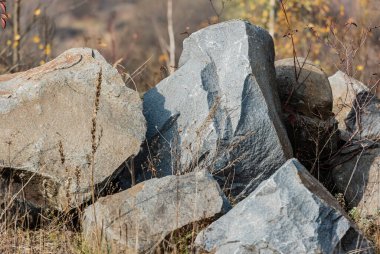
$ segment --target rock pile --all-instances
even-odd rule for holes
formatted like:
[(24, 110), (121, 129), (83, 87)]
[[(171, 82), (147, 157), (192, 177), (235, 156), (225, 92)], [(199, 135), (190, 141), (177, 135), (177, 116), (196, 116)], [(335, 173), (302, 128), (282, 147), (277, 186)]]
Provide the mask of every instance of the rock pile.
[[(343, 74), (339, 73), (329, 79), (319, 67), (304, 59), (286, 59), (274, 63), (274, 48), (272, 38), (265, 30), (244, 21), (235, 20), (210, 26), (193, 34), (186, 39), (177, 71), (146, 93), (142, 104), (137, 93), (127, 88), (118, 74), (97, 51), (89, 49), (71, 49), (47, 64), (29, 71), (0, 77), (0, 177), (1, 219), (12, 203), (16, 208), (43, 209), (64, 213), (76, 208), (85, 210), (80, 218), (83, 236), (90, 249), (106, 253), (150, 253), (160, 251), (182, 231), (178, 240), (189, 253), (355, 253), (375, 253), (372, 244), (349, 218), (346, 212), (322, 184), (308, 172), (320, 163), (333, 169), (334, 191), (341, 192), (346, 200), (346, 207), (356, 206), (372, 216), (379, 210), (377, 176), (379, 169), (379, 101), (361, 84), (347, 89), (347, 83), (341, 83)], [(125, 190), (102, 197), (111, 182), (134, 184)], [(341, 99), (347, 97), (356, 99), (347, 106)], [(343, 139), (339, 132), (348, 133), (349, 139)]]

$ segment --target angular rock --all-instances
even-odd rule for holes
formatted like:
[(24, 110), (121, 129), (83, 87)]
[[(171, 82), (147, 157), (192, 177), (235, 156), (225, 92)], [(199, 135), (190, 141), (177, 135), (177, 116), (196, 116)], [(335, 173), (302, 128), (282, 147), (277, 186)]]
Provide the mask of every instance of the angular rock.
[(350, 112), (345, 120), (346, 128), (349, 136), (356, 140), (369, 140), (373, 142), (378, 142), (380, 139), (380, 99), (377, 98), (376, 95), (366, 91), (362, 91), (357, 95)]
[(335, 115), (335, 117), (339, 123), (339, 129), (344, 130), (345, 126), (344, 120), (347, 116), (351, 109), (355, 100), (357, 94), (360, 92), (369, 90), (364, 84), (360, 82), (349, 76), (341, 71), (337, 71), (333, 76), (329, 77), (329, 80), (332, 92), (333, 98), (333, 112)]
[(154, 169), (160, 175), (168, 175), (177, 172), (188, 172), (198, 168), (208, 168), (218, 179), (220, 184), (235, 195), (246, 196), (263, 180), (267, 178), (292, 155), (291, 147), (278, 113), (281, 109), (276, 89), (275, 77), (273, 40), (265, 30), (247, 22), (234, 20), (211, 26), (194, 33), (184, 41), (184, 48), (179, 64), (179, 69), (172, 75), (158, 84), (155, 88), (146, 93), (144, 97), (144, 114), (148, 123), (147, 139), (158, 162)]
[[(95, 50), (84, 48), (70, 49), (45, 65), (23, 72), (0, 77), (0, 166), (1, 177), (0, 185), (7, 185), (5, 189), (10, 190), (10, 193), (0, 193), (3, 202), (5, 195), (19, 194), (17, 200), (26, 201), (32, 208), (46, 208), (63, 211), (79, 206), (90, 199), (94, 183), (96, 195), (118, 172), (118, 168), (126, 159), (137, 154), (144, 139), (146, 128), (142, 110), (142, 104), (137, 92), (127, 88), (118, 72)], [(94, 149), (94, 167), (90, 166)], [(93, 133), (96, 141), (93, 145), (92, 138)], [(96, 100), (98, 108), (95, 113)], [(96, 129), (92, 129), (95, 121)]]
[(375, 253), (369, 242), (365, 239), (342, 210), (337, 202), (319, 182), (296, 160), (292, 159), (287, 162), (273, 175), (259, 186), (245, 199), (236, 205), (233, 209), (213, 223), (198, 235), (195, 242), (197, 246), (206, 251), (219, 254), (241, 253), (347, 253), (351, 250), (362, 248), (368, 250), (361, 253)]
[(337, 191), (344, 194), (346, 205), (350, 208), (357, 207), (360, 212), (362, 218), (373, 216), (378, 216), (380, 209), (380, 148), (370, 148), (364, 149), (362, 148), (356, 152), (352, 151), (346, 157), (350, 158), (342, 163), (334, 168), (333, 172), (333, 177)]
[(275, 62), (277, 79), (277, 83), (281, 100), (285, 106), (287, 106), (292, 110), (301, 113), (302, 115), (314, 118), (326, 119), (330, 117), (331, 115), (333, 101), (333, 97), (328, 78), (320, 67), (303, 58), (298, 58), (301, 69), (296, 62), (298, 79), (296, 77), (294, 65), (294, 58), (287, 58)]
[[(170, 176), (152, 179), (141, 183), (127, 190), (108, 197), (100, 198), (95, 204), (90, 206), (85, 210), (84, 219), (82, 224), (84, 237), (90, 245), (96, 242), (97, 236), (102, 238), (104, 248), (111, 249), (113, 253), (146, 253), (159, 243), (170, 233), (188, 224), (215, 216), (227, 212), (231, 207), (217, 183), (210, 174), (201, 171), (179, 176)], [(94, 215), (94, 210), (96, 215), (96, 221)]]

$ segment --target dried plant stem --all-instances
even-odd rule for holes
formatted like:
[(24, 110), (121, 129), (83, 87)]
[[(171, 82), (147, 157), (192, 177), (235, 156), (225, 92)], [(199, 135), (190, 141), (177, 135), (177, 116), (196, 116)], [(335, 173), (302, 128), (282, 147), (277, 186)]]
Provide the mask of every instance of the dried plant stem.
[(14, 0), (13, 10), (13, 14), (12, 18), (13, 22), (13, 41), (14, 39), (13, 46), (13, 50), (12, 63), (14, 67), (14, 70), (17, 71), (18, 69), (17, 65), (19, 64), (20, 56), (20, 30), (20, 20), (21, 4), (22, 0)]
[(288, 27), (288, 33), (287, 35), (291, 40), (293, 54), (294, 64), (294, 70), (296, 79), (298, 82), (298, 80), (300, 73), (297, 72), (297, 66), (301, 66), (300, 65), (298, 61), (297, 53), (296, 51), (293, 31), (291, 23), (287, 13), (286, 7), (283, 1), (280, 1), (280, 3), (281, 9), (285, 17), (286, 23)]
[[(96, 86), (96, 92), (94, 105), (92, 118), (91, 139), (91, 145), (92, 147), (90, 159), (91, 182), (91, 192), (93, 208), (93, 212), (95, 225), (98, 225), (96, 215), (96, 209), (94, 204), (96, 200), (95, 193), (96, 193), (95, 186), (94, 174), (95, 164), (95, 156), (98, 146), (96, 135), (97, 131), (97, 116), (99, 108), (100, 102), (101, 89), (102, 79), (102, 69), (100, 66), (100, 72), (99, 70)], [(100, 251), (101, 245), (101, 241), (98, 235), (98, 232), (96, 232), (96, 241)]]
[(173, 73), (175, 69), (175, 39), (174, 35), (173, 16), (173, 0), (168, 0), (167, 5), (167, 16), (168, 24), (169, 44), (169, 65), (168, 67), (169, 73)]

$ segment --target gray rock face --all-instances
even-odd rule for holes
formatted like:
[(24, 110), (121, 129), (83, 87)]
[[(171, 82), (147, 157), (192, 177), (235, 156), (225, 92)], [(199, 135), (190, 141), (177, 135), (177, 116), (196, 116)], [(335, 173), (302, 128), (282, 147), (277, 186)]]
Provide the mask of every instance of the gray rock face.
[(364, 84), (347, 75), (341, 71), (337, 71), (333, 76), (329, 77), (329, 80), (333, 96), (333, 112), (335, 115), (335, 117), (339, 123), (339, 129), (345, 130), (345, 125), (344, 120), (347, 116), (351, 109), (355, 100), (357, 94), (360, 92), (369, 90)]
[[(12, 196), (17, 193), (17, 200), (23, 200), (35, 208), (47, 208), (63, 211), (77, 207), (91, 198), (92, 175), (96, 191), (102, 188), (117, 172), (118, 167), (128, 158), (138, 153), (146, 131), (145, 120), (142, 113), (142, 104), (137, 92), (127, 88), (117, 70), (111, 67), (97, 51), (86, 48), (68, 50), (49, 63), (28, 71), (0, 77), (0, 157), (1, 189), (8, 189), (10, 193), (0, 193), (1, 201), (5, 200), (5, 195)], [(93, 133), (95, 140), (94, 168), (90, 167), (93, 148), (92, 139)], [(92, 131), (95, 118), (96, 130)], [(96, 111), (95, 103), (99, 106)]]
[[(194, 172), (181, 176), (170, 176), (148, 180), (120, 193), (99, 199), (95, 204), (88, 207), (85, 211), (83, 224), (83, 233), (86, 240), (90, 245), (96, 244), (97, 235), (102, 238), (104, 248), (111, 249), (113, 253), (146, 253), (173, 231), (191, 223), (212, 217), (217, 214), (225, 213), (231, 207), (217, 183), (210, 174), (203, 172)], [(96, 221), (94, 215), (94, 210), (96, 215)]]
[[(198, 235), (195, 242), (197, 246), (209, 252), (220, 254), (240, 253), (347, 253), (351, 250), (370, 247), (367, 240), (363, 238), (341, 209), (338, 203), (318, 181), (296, 160), (292, 159), (288, 161), (273, 175), (267, 180), (263, 182), (245, 199), (236, 205), (233, 209), (213, 223)], [(369, 248), (366, 253), (374, 253), (373, 249)]]
[(263, 180), (267, 178), (292, 155), (291, 146), (278, 114), (281, 110), (276, 90), (273, 41), (269, 34), (263, 29), (242, 21), (230, 21), (208, 27), (192, 34), (184, 43), (184, 50), (179, 63), (179, 69), (171, 76), (161, 82), (144, 96), (144, 112), (148, 126), (147, 137), (157, 157), (156, 169), (159, 175), (168, 175), (177, 172), (188, 172), (198, 168), (208, 168), (225, 188), (242, 197), (248, 194)]
[(349, 157), (348, 160), (343, 160), (343, 154), (342, 157), (343, 163), (337, 166), (333, 171), (333, 177), (338, 191), (344, 194), (347, 206), (351, 207), (357, 207), (361, 213), (361, 217), (365, 218), (369, 216), (377, 216), (380, 210), (380, 163), (380, 148), (368, 148), (364, 150), (361, 149), (355, 152), (348, 153), (345, 157)]
[(370, 140), (374, 142), (380, 141), (380, 99), (377, 98), (376, 95), (366, 91), (362, 91), (357, 95), (350, 112), (345, 120), (347, 130), (350, 135), (356, 140)]
[(289, 138), (293, 146), (294, 154), (303, 164), (306, 167), (313, 173), (319, 173), (319, 168), (324, 166), (323, 163), (329, 159), (338, 149), (339, 135), (338, 124), (334, 117), (330, 117), (325, 120), (309, 117), (299, 114), (285, 114), (285, 125), (287, 129)]

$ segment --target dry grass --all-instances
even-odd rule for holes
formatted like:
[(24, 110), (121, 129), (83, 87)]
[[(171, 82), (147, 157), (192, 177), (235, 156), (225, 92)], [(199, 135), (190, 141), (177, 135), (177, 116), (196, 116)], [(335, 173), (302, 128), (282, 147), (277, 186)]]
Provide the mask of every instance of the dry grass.
[(48, 229), (32, 230), (25, 230), (17, 228), (9, 228), (0, 231), (0, 252), (4, 254), (28, 254), (37, 253), (46, 254), (50, 253), (63, 254), (67, 254), (88, 253), (82, 244), (82, 241), (80, 233), (58, 228), (51, 224), (52, 228)]

